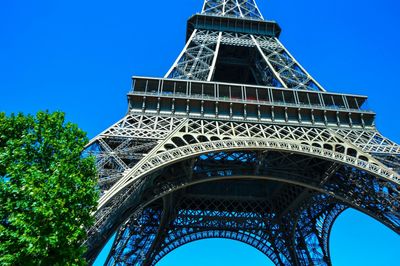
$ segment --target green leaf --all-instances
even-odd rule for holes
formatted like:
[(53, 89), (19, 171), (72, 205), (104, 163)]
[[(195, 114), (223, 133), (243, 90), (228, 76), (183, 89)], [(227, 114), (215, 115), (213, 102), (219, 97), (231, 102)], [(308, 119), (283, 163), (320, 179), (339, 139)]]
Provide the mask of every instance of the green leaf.
[(58, 112), (53, 113), (45, 112), (40, 112), (35, 116), (19, 114), (7, 116), (0, 112), (0, 265), (84, 265), (83, 255), (84, 249), (80, 246), (86, 237), (86, 228), (92, 225), (93, 220), (90, 214), (96, 208), (98, 197), (98, 192), (95, 187), (96, 183), (96, 172), (93, 158), (82, 158), (81, 153), (88, 140), (85, 133), (74, 124), (65, 122), (65, 114)]

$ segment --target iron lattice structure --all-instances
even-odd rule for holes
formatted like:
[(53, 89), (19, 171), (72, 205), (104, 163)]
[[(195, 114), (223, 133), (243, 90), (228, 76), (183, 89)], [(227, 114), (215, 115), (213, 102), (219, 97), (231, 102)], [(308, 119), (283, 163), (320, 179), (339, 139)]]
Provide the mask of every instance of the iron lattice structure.
[(228, 238), (246, 243), (260, 250), (277, 265), (330, 265), (329, 236), (332, 225), (340, 213), (347, 208), (353, 208), (367, 214), (400, 233), (399, 193), (400, 177), (400, 146), (381, 135), (374, 126), (375, 114), (363, 107), (367, 97), (358, 95), (329, 93), (299, 64), (278, 39), (281, 29), (276, 22), (264, 20), (254, 0), (206, 0), (201, 13), (193, 16), (188, 20), (186, 45), (164, 78), (133, 77), (133, 90), (128, 94), (129, 111), (125, 117), (92, 140), (85, 151), (96, 156), (102, 194), (95, 217), (97, 222), (89, 231), (87, 256), (92, 262), (112, 235), (117, 232), (113, 246), (107, 260), (107, 265), (154, 265), (167, 254), (178, 247), (195, 240), (207, 238)]

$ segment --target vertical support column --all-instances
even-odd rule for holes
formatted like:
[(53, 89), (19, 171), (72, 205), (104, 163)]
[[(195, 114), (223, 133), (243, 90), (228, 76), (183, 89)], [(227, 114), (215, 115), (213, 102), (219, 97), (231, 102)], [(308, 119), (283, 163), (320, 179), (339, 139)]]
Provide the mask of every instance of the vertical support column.
[(203, 6), (202, 10), (202, 14), (210, 14), (226, 16), (234, 16), (238, 17), (258, 19), (262, 20), (264, 19), (255, 1), (253, 0), (205, 0)]
[(162, 214), (162, 208), (158, 206), (153, 206), (145, 209), (137, 216), (133, 216), (118, 230), (117, 235), (112, 248), (104, 265), (117, 265), (120, 263), (131, 265), (142, 265), (146, 262), (147, 256), (151, 249), (160, 227)]
[(173, 219), (173, 214), (174, 210), (172, 202), (172, 195), (168, 195), (163, 198), (161, 207), (161, 201), (159, 201), (146, 208), (137, 215), (133, 215), (129, 219), (118, 231), (113, 246), (107, 259), (105, 265), (115, 265), (119, 263), (134, 265), (139, 265), (148, 266), (153, 264), (155, 256), (158, 254), (160, 247), (164, 240), (167, 234), (166, 228), (170, 228), (169, 224)]
[(268, 58), (265, 54), (260, 46), (260, 45), (256, 39), (252, 34), (251, 37), (251, 38), (255, 44), (258, 50), (263, 58), (265, 62), (268, 66), (277, 80), (281, 83), (284, 88), (288, 88), (288, 87), (281, 77), (279, 73), (275, 70)]
[(274, 38), (276, 42), (277, 42), (287, 55), (289, 55), (289, 56), (295, 65), (299, 67), (304, 74), (317, 86), (320, 91), (324, 91), (325, 92), (326, 90), (312, 77), (305, 69), (293, 56), (285, 47), (279, 40), (278, 38)]
[(329, 248), (329, 237), (332, 226), (335, 220), (346, 208), (344, 205), (336, 203), (329, 196), (321, 194), (314, 197), (307, 201), (297, 213), (293, 220), (292, 237), (292, 244), (295, 251), (293, 255), (295, 256), (294, 260), (296, 261), (295, 265), (323, 265), (330, 266), (331, 262)]
[(160, 251), (161, 247), (165, 240), (168, 234), (168, 228), (171, 228), (171, 223), (173, 222), (175, 209), (174, 210), (173, 195), (168, 193), (163, 199), (163, 210), (162, 214), (159, 228), (156, 237), (155, 237), (151, 246), (147, 254), (145, 264), (144, 262), (143, 266), (149, 266), (153, 265), (154, 260), (157, 255)]
[(218, 36), (218, 38), (216, 47), (212, 64), (210, 68), (209, 74), (207, 80), (207, 81), (211, 81), (215, 71), (216, 64), (218, 57), (218, 55), (220, 47), (222, 35), (222, 32), (220, 32)]
[(178, 64), (180, 59), (182, 58), (184, 54), (187, 50), (189, 46), (193, 40), (193, 38), (196, 36), (197, 30), (198, 29), (194, 30), (190, 37), (185, 46), (181, 52), (172, 66), (169, 70), (164, 77), (164, 78), (168, 78), (171, 74), (174, 69), (175, 68), (176, 68)]
[(244, 16), (239, 3), (239, 0), (235, 0), (236, 4), (237, 7), (240, 13), (240, 16), (243, 17), (244, 17)]
[(194, 30), (186, 45), (171, 68), (164, 77), (167, 78), (181, 79), (192, 80), (201, 80), (206, 81), (210, 75), (210, 72), (218, 50), (219, 38), (220, 32), (216, 31), (200, 30)]

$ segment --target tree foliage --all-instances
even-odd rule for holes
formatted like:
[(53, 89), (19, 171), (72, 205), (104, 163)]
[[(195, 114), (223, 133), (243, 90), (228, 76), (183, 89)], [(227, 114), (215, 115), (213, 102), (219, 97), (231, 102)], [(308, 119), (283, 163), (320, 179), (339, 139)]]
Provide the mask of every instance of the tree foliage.
[(36, 116), (12, 115), (7, 117), (4, 113), (0, 113), (0, 265), (82, 265), (86, 263), (83, 257), (84, 249), (81, 242), (87, 237), (85, 229), (93, 223), (91, 212), (95, 210), (98, 194), (96, 188), (96, 171), (93, 158), (89, 157), (82, 157), (82, 151), (87, 141), (86, 134), (75, 125), (71, 123), (66, 123), (64, 114), (59, 112), (54, 113), (40, 112)]

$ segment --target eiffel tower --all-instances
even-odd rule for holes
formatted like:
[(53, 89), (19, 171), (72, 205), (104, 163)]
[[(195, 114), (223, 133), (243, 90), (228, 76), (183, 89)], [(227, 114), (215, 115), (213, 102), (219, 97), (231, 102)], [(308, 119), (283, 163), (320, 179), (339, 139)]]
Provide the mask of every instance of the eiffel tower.
[(92, 263), (106, 243), (115, 235), (114, 243), (106, 261), (106, 265), (154, 265), (174, 249), (193, 241), (209, 238), (223, 238), (241, 241), (259, 250), (277, 265), (331, 265), (329, 249), (329, 235), (335, 219), (347, 208), (356, 209), (376, 219), (396, 232), (400, 234), (400, 146), (380, 134), (375, 125), (375, 113), (365, 108), (366, 96), (328, 92), (301, 66), (279, 40), (281, 29), (276, 22), (264, 20), (254, 0), (205, 0), (201, 13), (191, 16), (187, 22), (186, 45), (164, 78), (133, 77), (132, 89), (128, 94), (129, 111), (122, 119), (100, 134), (89, 143), (86, 152), (96, 156), (99, 173), (99, 187), (102, 192), (95, 215), (96, 223), (89, 231), (87, 257)]

